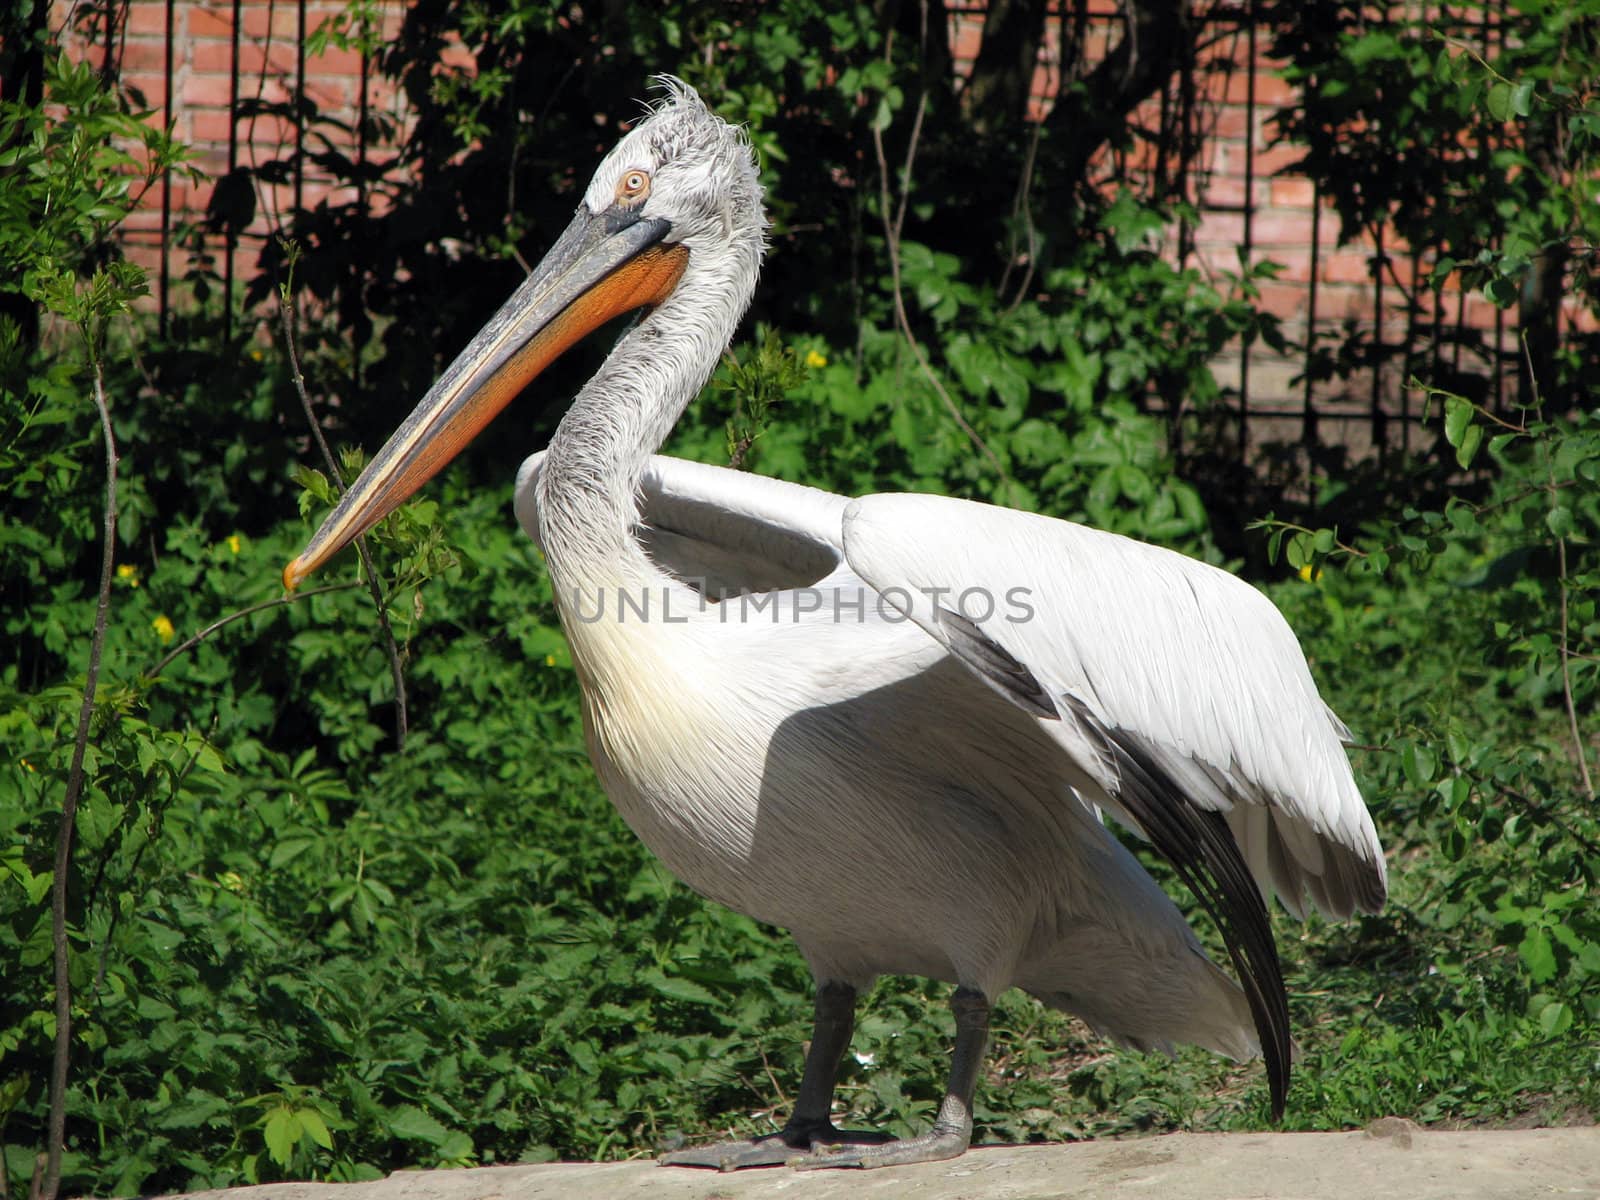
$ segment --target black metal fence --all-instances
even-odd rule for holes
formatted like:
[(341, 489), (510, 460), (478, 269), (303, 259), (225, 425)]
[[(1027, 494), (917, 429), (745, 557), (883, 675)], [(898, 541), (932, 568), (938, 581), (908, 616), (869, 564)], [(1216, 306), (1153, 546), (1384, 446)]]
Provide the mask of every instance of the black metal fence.
[[(1505, 314), (1457, 289), (1430, 287), (1427, 278), (1437, 247), (1408, 246), (1384, 223), (1374, 223), (1356, 244), (1337, 245), (1328, 237), (1335, 219), (1316, 186), (1298, 204), (1277, 202), (1273, 189), (1285, 180), (1285, 148), (1270, 141), (1270, 118), (1285, 102), (1281, 77), (1267, 53), (1273, 27), (1257, 0), (1206, 7), (1199, 47), (1156, 101), (1138, 111), (1135, 146), (1150, 148), (1140, 161), (1118, 160), (1117, 171), (1147, 171), (1167, 199), (1186, 201), (1196, 215), (1176, 229), (1172, 252), (1178, 262), (1212, 269), (1220, 253), (1285, 260), (1289, 270), (1261, 303), (1279, 316), (1293, 349), (1284, 354), (1261, 345), (1239, 345), (1217, 365), (1229, 384), (1228, 404), (1240, 449), (1265, 442), (1299, 442), (1309, 449), (1332, 443), (1380, 453), (1414, 444), (1418, 397), (1405, 385), (1412, 376), (1457, 381), (1476, 376), (1483, 401), (1499, 409), (1516, 397), (1519, 353)], [(104, 71), (156, 85), (144, 100), (183, 130), (185, 111), (200, 96), (197, 42), (182, 26), (200, 9), (228, 25), (226, 139), (203, 147), (218, 177), (233, 178), (250, 131), (244, 118), (269, 74), (287, 94), (289, 111), (302, 114), (323, 62), (306, 54), (315, 25), (339, 9), (333, 0), (229, 0), (205, 5), (181, 0), (111, 0), (79, 25)], [(171, 182), (161, 190), (153, 237), (158, 277), (156, 302), (163, 322), (183, 299), (172, 278), (180, 223), (199, 214), (183, 211)], [(375, 73), (367, 52), (351, 68), (348, 153), (364, 168), (370, 154)], [(1434, 22), (1491, 54), (1505, 40), (1505, 24), (1488, 4), (1475, 10), (1429, 7)], [(259, 217), (253, 226), (212, 222), (224, 296), (236, 296), (240, 261), (267, 232)], [(305, 120), (293, 120), (289, 203), (299, 209), (307, 195)], [(1078, 0), (1070, 15), (1097, 29), (1102, 54), (1119, 19), (1109, 0)], [(1042, 55), (1041, 87), (1060, 83), (1059, 47)], [(982, 19), (981, 4), (951, 14), (956, 21)], [(379, 5), (388, 18), (398, 19), (404, 0)], [(251, 14), (265, 11), (263, 32), (250, 33)], [(288, 42), (293, 64), (271, 57)], [(1262, 237), (1268, 218), (1275, 233)]]

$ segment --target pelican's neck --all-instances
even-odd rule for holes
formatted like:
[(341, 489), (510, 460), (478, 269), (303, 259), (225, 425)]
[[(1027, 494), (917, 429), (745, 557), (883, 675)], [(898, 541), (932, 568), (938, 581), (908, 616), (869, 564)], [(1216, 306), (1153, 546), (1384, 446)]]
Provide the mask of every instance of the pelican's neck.
[(552, 437), (538, 484), (539, 524), (550, 573), (560, 587), (606, 586), (650, 582), (660, 575), (634, 537), (638, 517), (638, 488), (649, 458), (666, 439), (678, 418), (707, 381), (753, 293), (753, 270), (747, 285), (695, 271), (693, 263), (669, 299), (623, 336), (597, 373), (584, 387)]

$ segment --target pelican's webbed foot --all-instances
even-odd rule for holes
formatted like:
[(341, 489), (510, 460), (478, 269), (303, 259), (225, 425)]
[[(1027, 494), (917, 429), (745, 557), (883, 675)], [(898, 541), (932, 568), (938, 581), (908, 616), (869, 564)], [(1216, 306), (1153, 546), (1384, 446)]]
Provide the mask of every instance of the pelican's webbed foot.
[(929, 1132), (913, 1138), (885, 1140), (874, 1144), (865, 1144), (849, 1137), (835, 1141), (823, 1138), (813, 1143), (812, 1153), (789, 1159), (789, 1165), (802, 1170), (829, 1168), (871, 1168), (943, 1161), (957, 1157), (966, 1151), (970, 1144), (971, 1126), (938, 1125)]
[(754, 1139), (679, 1150), (663, 1155), (659, 1160), (660, 1165), (703, 1167), (727, 1172), (752, 1167), (775, 1166), (793, 1163), (805, 1166), (820, 1149), (843, 1151), (872, 1149), (882, 1144), (893, 1144), (887, 1135), (866, 1131), (840, 1130), (828, 1122), (791, 1122), (782, 1132)]

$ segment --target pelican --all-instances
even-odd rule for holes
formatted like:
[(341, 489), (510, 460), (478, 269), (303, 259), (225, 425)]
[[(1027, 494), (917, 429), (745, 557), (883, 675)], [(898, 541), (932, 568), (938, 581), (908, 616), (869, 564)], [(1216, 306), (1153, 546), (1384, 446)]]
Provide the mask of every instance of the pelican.
[[(1189, 1042), (1240, 1060), (1264, 1054), (1274, 1116), (1282, 1115), (1292, 1049), (1286, 999), (1267, 911), (1273, 894), (1292, 914), (1378, 912), (1387, 896), (1383, 852), (1342, 747), (1350, 733), (1321, 700), (1294, 633), (1266, 597), (1231, 574), (1167, 550), (1044, 516), (932, 495), (845, 496), (654, 454), (709, 377), (752, 298), (766, 239), (762, 192), (750, 143), (679, 80), (663, 78), (661, 99), (600, 164), (570, 225), (525, 281), (438, 380), (284, 572), (291, 588), (416, 491), (555, 357), (611, 318), (643, 310), (516, 481), (516, 517), (543, 551), (581, 690), (587, 746), (603, 788), (632, 829), (677, 876), (706, 897), (791, 932), (815, 977), (815, 1025), (792, 1115), (776, 1135), (666, 1154), (662, 1163), (729, 1168), (768, 1164), (870, 1167), (950, 1159), (968, 1149), (992, 1003), (1014, 986), (1128, 1047), (1163, 1050)], [(890, 972), (950, 982), (956, 1034), (946, 1092), (931, 1130), (903, 1140), (834, 1127), (834, 1084), (861, 991)], [(1101, 819), (1117, 819), (1166, 857), (1221, 929), (1238, 983), (1208, 958), (1180, 912)]]

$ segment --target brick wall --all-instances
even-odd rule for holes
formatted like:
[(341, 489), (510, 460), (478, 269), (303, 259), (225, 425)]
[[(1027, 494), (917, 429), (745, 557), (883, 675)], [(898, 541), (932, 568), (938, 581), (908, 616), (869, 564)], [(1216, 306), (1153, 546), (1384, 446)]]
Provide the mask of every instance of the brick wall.
[[(232, 116), (234, 103), (286, 104), (300, 90), (321, 116), (334, 119), (317, 127), (317, 133), (351, 158), (370, 161), (390, 157), (396, 148), (371, 135), (377, 122), (368, 120), (365, 140), (357, 133), (364, 92), (368, 118), (386, 118), (403, 134), (406, 116), (402, 100), (376, 71), (366, 71), (360, 51), (332, 46), (301, 61), (301, 39), (346, 11), (342, 0), (240, 0), (129, 0), (126, 18), (108, 39), (104, 27), (77, 30), (69, 43), (73, 51), (97, 66), (109, 60), (119, 66), (121, 78), (153, 112), (152, 121), (171, 121), (176, 140), (192, 148), (191, 162), (207, 177), (196, 185), (177, 177), (152, 189), (128, 223), (124, 244), (129, 257), (159, 273), (165, 247), (170, 278), (180, 279), (188, 262), (177, 242), (177, 225), (203, 220), (216, 182), (236, 167), (254, 167), (293, 153), (296, 135), (292, 123), (275, 115)], [(247, 276), (260, 242), (271, 235), (298, 199), (309, 207), (324, 199), (350, 200), (349, 188), (340, 193), (331, 179), (312, 170), (284, 184), (254, 181), (255, 217), (240, 239), (240, 271)], [(376, 34), (386, 41), (398, 28), (407, 0), (375, 0)], [(61, 23), (69, 5), (57, 0), (54, 21)]]
[[(180, 279), (186, 262), (170, 236), (163, 243), (163, 200), (170, 204), (173, 222), (198, 219), (205, 212), (213, 184), (233, 166), (268, 162), (292, 149), (294, 130), (272, 116), (231, 117), (233, 98), (287, 102), (299, 86), (320, 111), (355, 130), (364, 96), (369, 113), (387, 116), (403, 134), (406, 117), (402, 100), (353, 50), (330, 48), (300, 63), (301, 36), (344, 11), (336, 0), (164, 0), (129, 0), (126, 20), (108, 46), (127, 83), (140, 91), (159, 118), (169, 117), (209, 181), (194, 186), (174, 179), (166, 196), (156, 187), (129, 226), (129, 256), (158, 270), (165, 247), (170, 277)], [(1272, 113), (1294, 99), (1262, 45), (1254, 48), (1256, 71), (1247, 70), (1253, 50), (1246, 30), (1221, 26), (1195, 73), (1194, 123), (1205, 135), (1202, 156), (1187, 185), (1199, 222), (1174, 241), (1190, 264), (1215, 277), (1238, 268), (1238, 247), (1284, 264), (1280, 278), (1262, 286), (1262, 304), (1281, 319), (1291, 341), (1304, 341), (1309, 323), (1332, 336), (1350, 321), (1388, 343), (1399, 343), (1416, 317), (1406, 311), (1403, 292), (1415, 288), (1417, 271), (1403, 245), (1386, 244), (1381, 286), (1374, 282), (1378, 248), (1367, 241), (1338, 246), (1338, 220), (1327, 210), (1316, 220), (1316, 196), (1309, 180), (1293, 175), (1294, 148), (1270, 145)], [(1251, 439), (1297, 437), (1306, 391), (1303, 354), (1280, 355), (1259, 346), (1226, 354), (1215, 364), (1220, 381), (1242, 394), (1251, 412)], [(1397, 358), (1371, 374), (1315, 386), (1324, 439), (1360, 445), (1376, 404), (1398, 413), (1411, 407), (1402, 387), (1405, 362)], [(258, 246), (297, 199), (309, 205), (330, 194), (333, 181), (309, 174), (289, 184), (256, 184), (257, 212), (239, 243), (240, 274), (247, 276)], [(1441, 324), (1466, 323), (1513, 352), (1511, 328), (1480, 295), (1446, 292), (1439, 303)], [(960, 68), (971, 64), (981, 37), (984, 3), (952, 4), (951, 41)], [(1043, 115), (1061, 79), (1061, 56), (1053, 19), (1035, 79), (1034, 116)], [(1091, 0), (1088, 59), (1095, 62), (1119, 35), (1113, 0)], [(324, 125), (320, 131), (353, 158), (388, 158), (395, 149)], [(398, 28), (407, 0), (378, 0), (375, 10), (384, 40)], [(78, 42), (78, 51), (99, 64), (109, 51), (103, 29)], [(1162, 114), (1154, 100), (1135, 117), (1154, 128)], [(1433, 321), (1432, 296), (1422, 287), (1423, 329)], [(1134, 156), (1117, 170), (1152, 170), (1156, 164)], [(470, 66), (470, 55), (456, 47), (454, 62)]]

